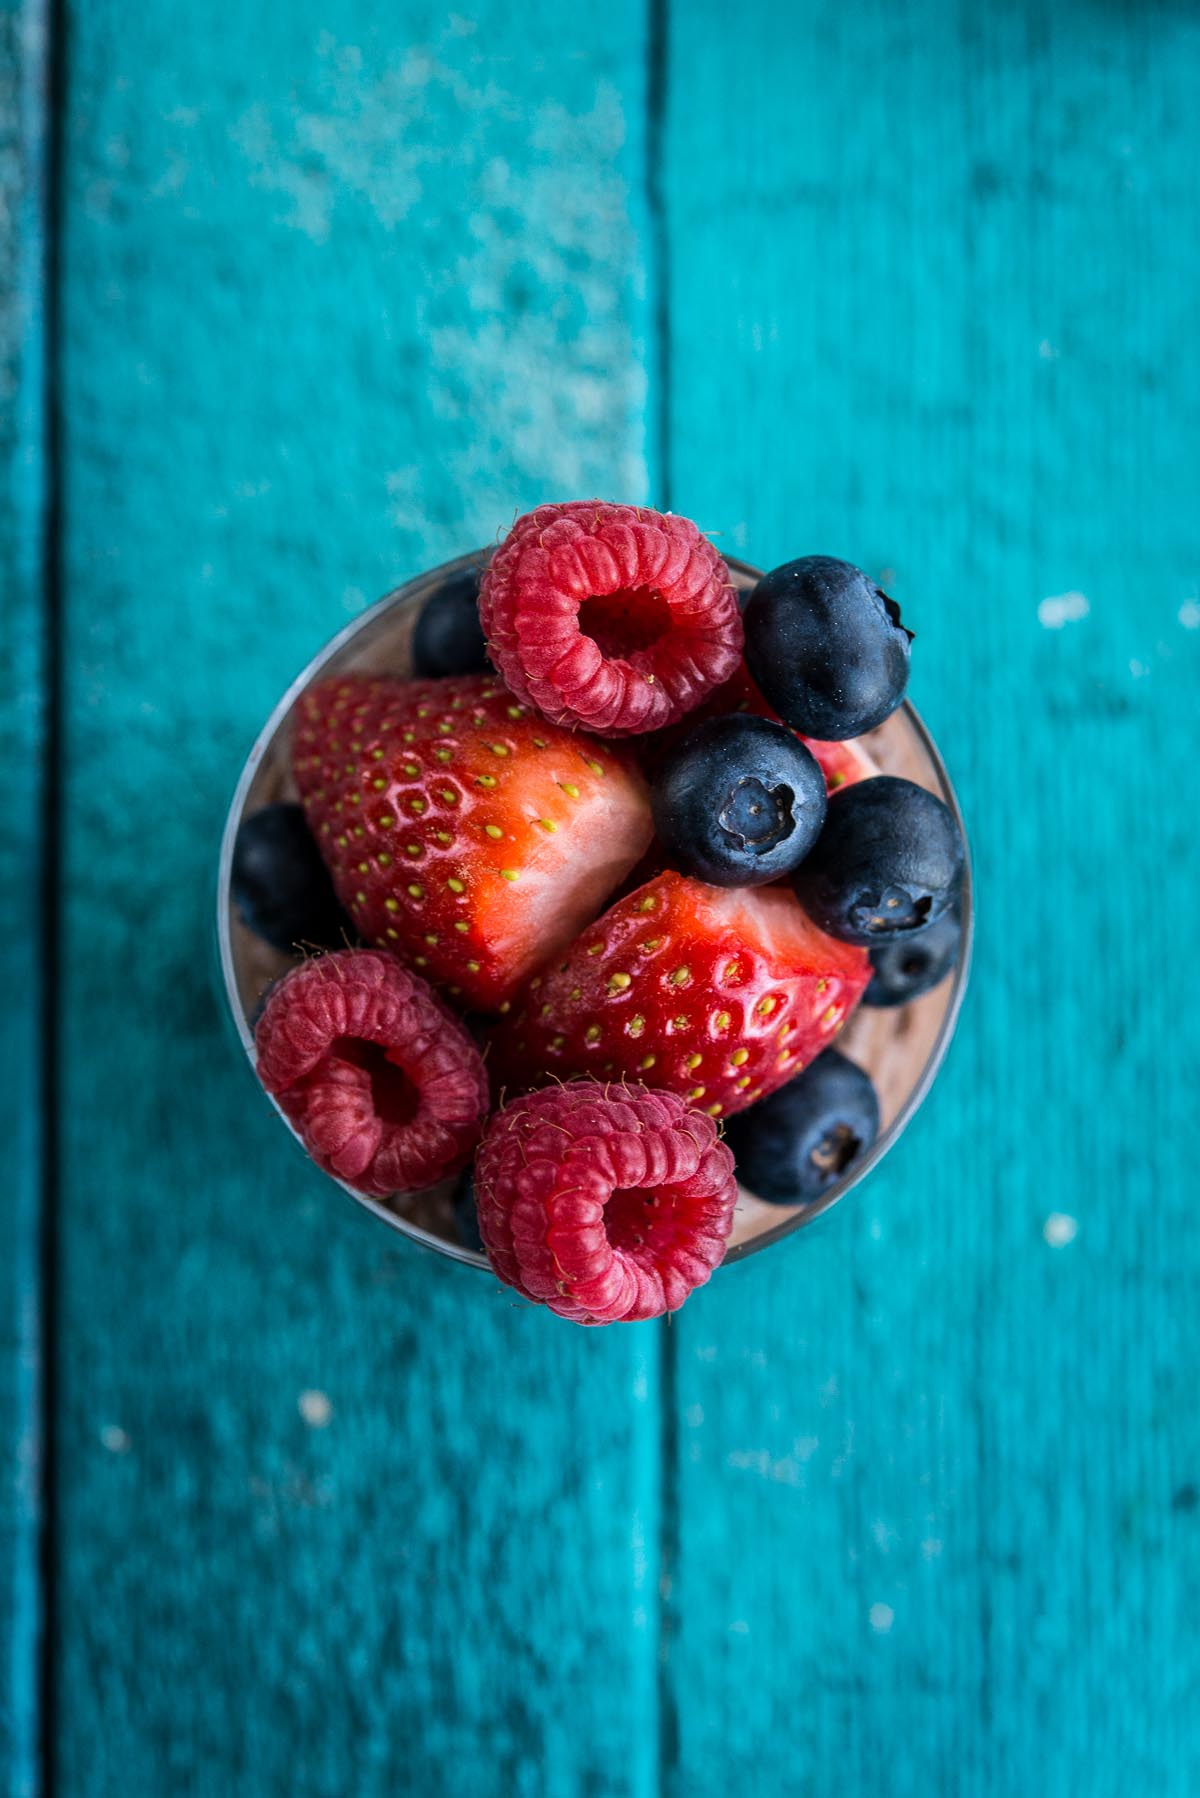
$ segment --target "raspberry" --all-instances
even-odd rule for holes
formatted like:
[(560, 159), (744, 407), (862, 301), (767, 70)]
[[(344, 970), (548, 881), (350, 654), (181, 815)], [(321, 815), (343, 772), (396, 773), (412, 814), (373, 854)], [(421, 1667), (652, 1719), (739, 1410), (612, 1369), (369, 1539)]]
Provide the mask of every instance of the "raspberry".
[(477, 1046), (422, 980), (385, 952), (353, 949), (308, 961), (291, 971), (271, 991), (256, 1029), (258, 1077), (297, 1131), (318, 1167), (370, 1197), (417, 1191), (462, 1168), (477, 1141), (488, 1104), (487, 1076)]
[(725, 564), (690, 520), (645, 509), (596, 501), (541, 506), (518, 520), (484, 572), (480, 598), (481, 616), (493, 660), (509, 687), (555, 721), (613, 737), (639, 734), (675, 723), (738, 668), (743, 638), (741, 616)]
[(489, 1124), (476, 1159), (475, 1180), (480, 1230), (493, 1268), (508, 1285), (573, 1322), (595, 1324), (648, 1319), (678, 1309), (692, 1290), (705, 1283), (724, 1256), (737, 1194), (732, 1156), (711, 1120), (669, 1092), (583, 1080), (539, 1091), (506, 1106)]

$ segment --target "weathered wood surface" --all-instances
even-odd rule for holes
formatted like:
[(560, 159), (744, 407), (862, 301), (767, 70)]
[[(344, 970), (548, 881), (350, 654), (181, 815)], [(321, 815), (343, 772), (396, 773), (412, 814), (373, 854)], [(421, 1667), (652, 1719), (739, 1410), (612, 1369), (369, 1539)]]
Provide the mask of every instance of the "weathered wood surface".
[(948, 758), (971, 829), (979, 894), (977, 960), (959, 1038), (925, 1111), (875, 1179), (807, 1240), (734, 1272), (679, 1322), (671, 1628), (681, 1793), (706, 1788), (718, 1764), (732, 1789), (787, 1793), (1187, 1794), (1200, 1787), (1200, 1668), (1187, 1619), (1200, 1593), (1200, 1464), (1196, 1057), (1199, 1027), (1189, 959), (1197, 864), (1192, 783), (1200, 672), (1199, 349), (1194, 301), (1200, 168), (1192, 93), (1200, 42), (1194, 11), (1175, 7), (806, 5), (726, 9), (706, 0), (673, 39), (668, 127), (673, 502), (769, 563), (803, 547), (848, 555), (883, 570), (915, 629), (913, 694)]
[(486, 1278), (399, 1249), (283, 1146), (218, 1018), (211, 939), (216, 841), (240, 761), (279, 689), (342, 620), (411, 571), (486, 537), (545, 491), (645, 489), (642, 255), (630, 208), (641, 178), (645, 51), (642, 13), (624, 4), (567, 41), (546, 13), (497, 6), (449, 24), (440, 9), (321, 1), (234, 10), (106, 3), (72, 13), (66, 236), (66, 849), (63, 1061), (57, 1780), (63, 1792), (551, 1793), (652, 1791), (656, 1778), (658, 1335), (646, 1330), (586, 1336), (499, 1298)]
[[(1189, 978), (1197, 864), (1192, 786), (1200, 652), (1197, 23), (1186, 6), (782, 4), (560, 11), (309, 0), (237, 11), (99, 0), (68, 8), (62, 280), (63, 852), (51, 1643), (55, 1792), (564, 1794), (1191, 1794), (1200, 1784), (1200, 1465), (1195, 982)], [(670, 1328), (580, 1333), (516, 1307), (470, 1274), (392, 1245), (282, 1147), (219, 1023), (208, 943), (215, 839), (240, 757), (284, 682), (344, 617), (413, 569), (491, 536), (532, 499), (588, 492), (665, 499), (755, 562), (823, 548), (885, 570), (917, 631), (914, 695), (948, 758), (970, 822), (980, 897), (978, 964), (958, 1043), (923, 1114), (873, 1181), (812, 1233), (720, 1277)], [(4, 515), (6, 852), (17, 870), (41, 854), (40, 762), (40, 487), (13, 476)], [(38, 1295), (36, 1086), (3, 1083), (14, 1165), (0, 1418), (7, 1444), (30, 1441), (37, 1393), (17, 1301)], [(5, 1607), (8, 1791), (34, 1777), (37, 1603), (32, 1488), (6, 1485), (0, 1534), (17, 1604)], [(5, 881), (5, 1066), (37, 1038), (37, 905), (21, 879)], [(35, 216), (11, 227), (27, 179), (7, 156), (5, 345)], [(43, 430), (30, 405), (3, 441), (7, 473)]]

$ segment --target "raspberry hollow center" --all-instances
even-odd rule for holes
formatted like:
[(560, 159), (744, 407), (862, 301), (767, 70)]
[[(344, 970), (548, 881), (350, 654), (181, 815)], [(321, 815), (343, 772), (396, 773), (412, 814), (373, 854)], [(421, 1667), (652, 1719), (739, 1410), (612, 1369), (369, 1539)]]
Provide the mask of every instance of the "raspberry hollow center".
[(623, 659), (652, 648), (673, 629), (670, 608), (657, 589), (645, 587), (625, 590), (586, 599), (579, 608), (578, 621), (580, 632), (593, 640), (606, 660)]
[(637, 1257), (647, 1244), (657, 1220), (656, 1194), (654, 1190), (643, 1188), (620, 1188), (613, 1191), (604, 1207), (604, 1229), (611, 1249)]
[(386, 1126), (402, 1127), (411, 1123), (420, 1108), (421, 1096), (417, 1087), (407, 1075), (389, 1056), (387, 1051), (376, 1043), (350, 1037), (341, 1037), (331, 1043), (327, 1059), (351, 1064), (366, 1072), (371, 1082), (372, 1106), (374, 1113)]

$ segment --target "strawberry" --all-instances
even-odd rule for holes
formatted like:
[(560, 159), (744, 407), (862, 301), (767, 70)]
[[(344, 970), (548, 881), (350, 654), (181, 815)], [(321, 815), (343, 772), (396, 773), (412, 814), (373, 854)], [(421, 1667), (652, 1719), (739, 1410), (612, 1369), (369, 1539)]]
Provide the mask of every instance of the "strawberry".
[[(718, 688), (680, 723), (665, 728), (649, 738), (644, 763), (651, 774), (665, 752), (680, 742), (703, 720), (733, 712), (745, 712), (779, 722), (778, 714), (770, 707), (742, 661), (728, 680)], [(880, 770), (860, 739), (827, 743), (797, 734), (823, 769), (828, 793), (878, 774)]]
[(863, 744), (861, 738), (842, 741), (826, 741), (805, 737), (801, 739), (819, 764), (825, 776), (827, 792), (831, 794), (838, 790), (879, 774), (881, 770)]
[(834, 940), (812, 923), (787, 888), (717, 889), (668, 871), (613, 906), (582, 934), (555, 969), (532, 978), (522, 1002), (494, 1033), (493, 1052), (499, 1079), (520, 1090), (572, 1075), (654, 1082), (715, 1117), (738, 1111), (786, 1082), (829, 1045), (868, 983), (872, 969), (865, 952)]
[(613, 747), (556, 727), (513, 698), (493, 675), (408, 682), (347, 676), (317, 684), (298, 701), (293, 752), (294, 769), (307, 816), (342, 902), (365, 939), (403, 954), (432, 981), (479, 1010), (501, 1008), (533, 970), (573, 938), (645, 851), (653, 832), (642, 776)]

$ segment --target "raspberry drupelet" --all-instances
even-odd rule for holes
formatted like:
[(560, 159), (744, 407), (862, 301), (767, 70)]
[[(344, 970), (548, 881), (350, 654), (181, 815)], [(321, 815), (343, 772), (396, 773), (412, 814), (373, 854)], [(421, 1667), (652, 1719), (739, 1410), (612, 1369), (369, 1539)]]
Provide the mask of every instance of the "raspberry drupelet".
[(466, 1030), (419, 977), (386, 952), (354, 949), (306, 961), (287, 974), (269, 994), (256, 1028), (258, 1077), (292, 1123), (318, 1167), (368, 1196), (379, 1197), (420, 1190), (461, 1169), (477, 1142), (488, 1105), (488, 1083), (480, 1052)]
[(518, 520), (485, 569), (480, 596), (481, 616), (493, 661), (510, 688), (555, 721), (611, 737), (636, 735), (675, 723), (735, 672), (744, 643), (741, 616), (726, 565), (691, 520), (643, 508), (595, 501), (541, 506)]
[(480, 1230), (493, 1268), (504, 1282), (565, 1318), (589, 1325), (654, 1318), (677, 1309), (723, 1259), (737, 1194), (733, 1160), (713, 1121), (669, 1092), (583, 1080), (542, 1090), (511, 1103), (491, 1120), (476, 1158), (475, 1182)]

